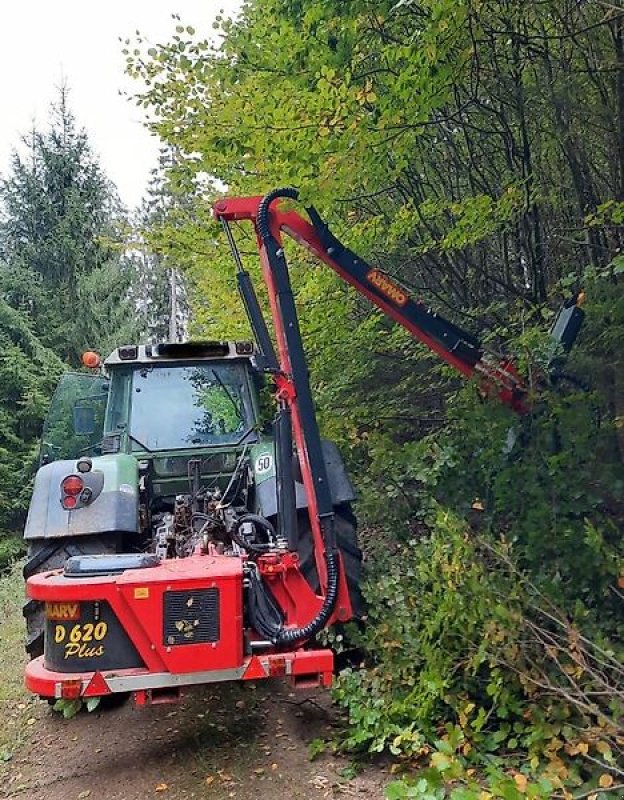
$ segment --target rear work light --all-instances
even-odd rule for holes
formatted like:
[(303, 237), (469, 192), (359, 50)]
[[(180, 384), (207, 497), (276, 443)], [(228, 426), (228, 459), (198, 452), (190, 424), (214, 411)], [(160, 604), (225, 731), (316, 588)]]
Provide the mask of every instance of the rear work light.
[(117, 351), (119, 359), (124, 361), (137, 359), (138, 355), (138, 347), (135, 345), (127, 345), (125, 346), (119, 347)]

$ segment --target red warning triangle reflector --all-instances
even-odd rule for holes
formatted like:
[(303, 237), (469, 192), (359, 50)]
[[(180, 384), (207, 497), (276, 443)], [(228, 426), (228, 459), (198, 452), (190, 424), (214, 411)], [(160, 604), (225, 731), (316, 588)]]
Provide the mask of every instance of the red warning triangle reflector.
[(83, 697), (106, 695), (112, 693), (101, 672), (96, 671), (83, 692)]
[(262, 664), (257, 656), (252, 656), (246, 669), (242, 677), (243, 680), (260, 679), (266, 678), (267, 675)]

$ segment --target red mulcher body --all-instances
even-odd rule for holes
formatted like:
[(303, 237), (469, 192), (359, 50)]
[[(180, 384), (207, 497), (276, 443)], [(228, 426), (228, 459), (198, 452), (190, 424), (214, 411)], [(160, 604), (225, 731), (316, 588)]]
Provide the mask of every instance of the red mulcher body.
[[(243, 560), (229, 556), (199, 554), (183, 559), (166, 560), (151, 567), (151, 556), (126, 556), (129, 568), (116, 575), (95, 576), (92, 572), (121, 568), (115, 557), (87, 557), (75, 565), (88, 573), (67, 575), (60, 571), (39, 574), (28, 580), (28, 595), (45, 603), (45, 654), (26, 665), (26, 684), (29, 690), (43, 697), (75, 699), (134, 691), (138, 703), (174, 698), (183, 687), (221, 681), (288, 677), (294, 686), (328, 686), (331, 682), (334, 656), (330, 650), (303, 650), (279, 651), (244, 629)], [(301, 575), (295, 559), (288, 554), (267, 559), (263, 567), (275, 597), (280, 597), (289, 611), (287, 623), (297, 626), (297, 614), (305, 613), (304, 623), (314, 616), (321, 604)], [(289, 603), (288, 597), (297, 594), (297, 601)], [(135, 568), (143, 560), (147, 566)]]
[[(26, 667), (26, 687), (46, 698), (82, 698), (134, 691), (139, 702), (169, 698), (187, 686), (229, 680), (253, 680), (287, 675), (295, 685), (330, 685), (333, 666), (333, 653), (326, 649), (307, 649), (317, 633), (333, 622), (349, 620), (352, 610), (342, 557), (337, 548), (333, 509), (291, 286), (281, 238), (284, 232), (303, 244), (347, 282), (464, 375), (475, 378), (487, 394), (493, 395), (521, 414), (530, 406), (527, 390), (510, 360), (487, 353), (476, 338), (434, 313), (378, 268), (373, 268), (339, 242), (313, 208), (307, 209), (311, 223), (292, 210), (282, 210), (275, 200), (298, 197), (294, 189), (280, 189), (262, 197), (224, 199), (215, 205), (215, 216), (222, 222), (238, 266), (237, 281), (256, 339), (261, 366), (274, 380), (281, 424), (282, 468), (278, 493), (281, 545), (270, 551), (239, 550), (222, 556), (209, 548), (185, 558), (160, 560), (153, 555), (86, 556), (70, 560), (64, 570), (36, 574), (27, 581), (27, 596), (45, 604), (45, 652)], [(295, 503), (288, 490), (293, 439), (306, 496), (320, 591), (314, 592), (299, 570), (297, 553), (288, 544)], [(254, 224), (264, 281), (267, 286), (277, 352), (274, 347), (248, 274), (243, 267), (228, 223), (244, 220)], [(564, 307), (551, 333), (563, 350), (568, 352), (583, 320), (579, 296)]]

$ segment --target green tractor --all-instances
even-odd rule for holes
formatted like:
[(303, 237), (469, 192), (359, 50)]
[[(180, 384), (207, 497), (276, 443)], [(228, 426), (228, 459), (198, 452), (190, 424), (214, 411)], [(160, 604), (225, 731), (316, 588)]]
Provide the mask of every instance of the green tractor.
[[(278, 537), (286, 535), (278, 522), (281, 486), (273, 425), (264, 421), (261, 403), (264, 380), (257, 366), (251, 342), (207, 342), (125, 346), (117, 348), (101, 365), (94, 353), (84, 362), (97, 369), (63, 375), (53, 397), (43, 433), (41, 456), (25, 530), (28, 553), (23, 576), (61, 569), (71, 556), (150, 553), (160, 559), (183, 558), (198, 552), (224, 553), (246, 545), (245, 535)], [(363, 603), (359, 588), (362, 561), (351, 504), (355, 494), (335, 444), (323, 441), (323, 451), (336, 517), (336, 532), (354, 616), (362, 615)], [(299, 554), (299, 570), (314, 591), (320, 590), (305, 492), (290, 441), (285, 442), (294, 473), (296, 542), (290, 525), (288, 546)], [(24, 607), (27, 629), (26, 649), (32, 660), (44, 654), (45, 604), (30, 598)], [(239, 525), (234, 539), (232, 520), (247, 519), (247, 527)]]

